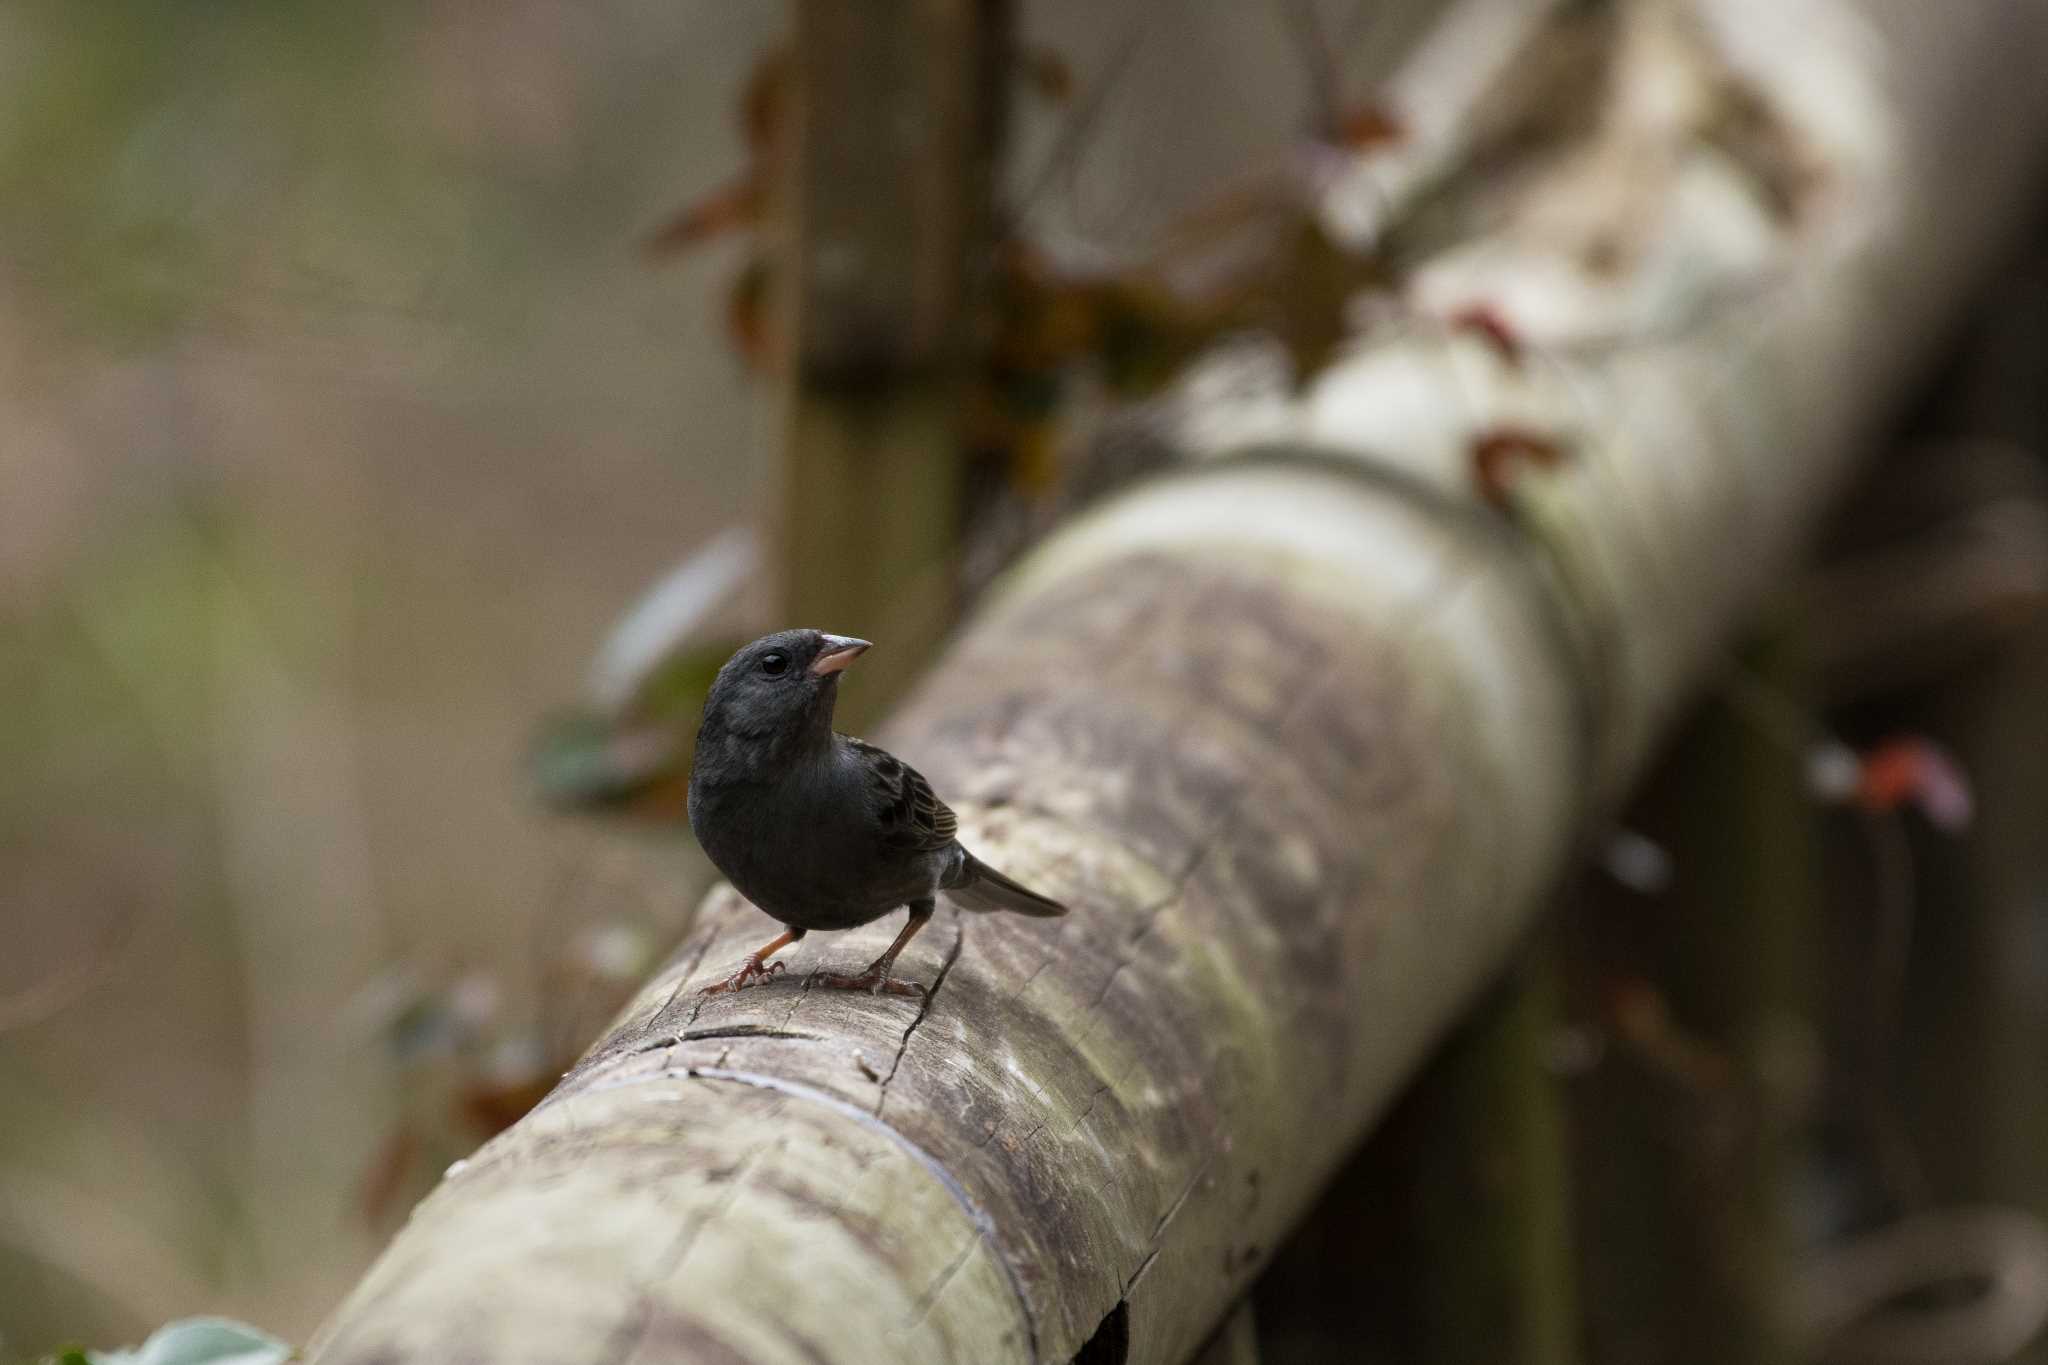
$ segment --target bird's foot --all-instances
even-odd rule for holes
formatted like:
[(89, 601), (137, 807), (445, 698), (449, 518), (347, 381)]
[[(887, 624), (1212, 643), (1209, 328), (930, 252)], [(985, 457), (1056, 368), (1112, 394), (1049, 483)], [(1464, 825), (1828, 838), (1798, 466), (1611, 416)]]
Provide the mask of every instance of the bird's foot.
[(786, 964), (778, 961), (764, 963), (760, 959), (750, 957), (729, 977), (704, 989), (700, 994), (707, 995), (738, 991), (757, 979), (765, 980), (785, 970)]
[(916, 982), (890, 977), (882, 964), (878, 963), (862, 973), (855, 975), (821, 972), (814, 978), (818, 985), (829, 988), (866, 991), (872, 994), (888, 994), (915, 997), (925, 995), (925, 987)]

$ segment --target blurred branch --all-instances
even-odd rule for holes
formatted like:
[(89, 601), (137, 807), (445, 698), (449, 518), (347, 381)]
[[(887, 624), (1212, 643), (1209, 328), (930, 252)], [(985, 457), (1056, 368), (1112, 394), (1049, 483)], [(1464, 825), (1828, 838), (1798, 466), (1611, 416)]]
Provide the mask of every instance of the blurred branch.
[[(1795, 1296), (1805, 1337), (1825, 1361), (1873, 1365), (1990, 1365), (2011, 1360), (2048, 1321), (2048, 1233), (2039, 1219), (2014, 1209), (1966, 1208), (1916, 1213), (1810, 1263), (1799, 1276)], [(1967, 1282), (1973, 1293), (1935, 1306), (1895, 1307), (1907, 1295)]]
[(2038, 455), (2002, 440), (1965, 439), (1923, 444), (1889, 461), (1881, 477), (1864, 481), (1857, 497), (1836, 519), (1847, 545), (1811, 573), (1802, 587), (1805, 614), (1815, 623), (1816, 663), (1836, 704), (1920, 682), (1978, 659), (2000, 644), (2024, 636), (2048, 607), (2048, 479)]
[[(354, 988), (385, 952), (369, 846), (368, 811), (350, 695), (313, 677), (291, 653), (257, 598), (243, 547), (225, 539), (215, 547), (204, 628), (213, 666), (209, 689), (216, 758), (209, 767), (222, 877), (233, 919), (248, 1071), (244, 1128), (253, 1195), (243, 1206), (248, 1253), (275, 1306), (301, 1312), (356, 1249), (335, 1233), (335, 1191), (348, 1188), (366, 1151), (374, 1150), (395, 1103), (382, 1057), (338, 1046), (336, 1026)], [(337, 560), (327, 571), (349, 583), (347, 560)]]

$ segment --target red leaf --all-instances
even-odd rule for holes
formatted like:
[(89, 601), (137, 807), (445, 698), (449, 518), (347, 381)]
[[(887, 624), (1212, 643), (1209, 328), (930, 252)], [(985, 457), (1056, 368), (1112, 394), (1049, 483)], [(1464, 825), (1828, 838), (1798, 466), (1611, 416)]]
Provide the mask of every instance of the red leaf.
[(1510, 365), (1519, 366), (1523, 359), (1523, 344), (1517, 332), (1497, 308), (1487, 304), (1474, 304), (1458, 310), (1447, 319), (1446, 325), (1453, 331), (1476, 333), (1490, 344), (1503, 361)]
[(1523, 429), (1502, 427), (1474, 436), (1471, 448), (1474, 479), (1479, 494), (1494, 506), (1504, 506), (1513, 479), (1524, 465), (1551, 469), (1562, 463), (1566, 453), (1562, 445), (1548, 437)]
[(1938, 829), (1953, 833), (1968, 827), (1974, 815), (1974, 796), (1966, 774), (1948, 750), (1921, 736), (1898, 736), (1882, 742), (1863, 754), (1854, 800), (1866, 810), (1889, 813), (1911, 802)]

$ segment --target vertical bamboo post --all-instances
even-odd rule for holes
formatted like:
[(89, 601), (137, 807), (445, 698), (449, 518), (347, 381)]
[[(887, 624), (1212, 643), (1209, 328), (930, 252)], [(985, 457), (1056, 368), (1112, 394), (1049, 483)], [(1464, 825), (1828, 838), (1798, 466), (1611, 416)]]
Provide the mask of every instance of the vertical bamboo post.
[[(1586, 916), (1575, 952), (1591, 973), (1615, 1043), (1607, 1062), (1583, 1084), (1578, 1126), (1582, 1162), (1580, 1214), (1595, 1254), (1584, 1264), (1590, 1352), (1599, 1361), (1786, 1363), (1796, 1357), (1786, 1295), (1793, 1265), (1787, 1194), (1801, 1129), (1793, 1120), (1810, 1088), (1817, 1002), (1813, 962), (1818, 910), (1818, 819), (1806, 791), (1801, 754), (1728, 702), (1716, 700), (1695, 717), (1653, 786), (1647, 803), (1675, 832), (1676, 882), (1663, 904), (1602, 909)], [(1757, 657), (1758, 673), (1790, 693), (1799, 687), (1792, 646), (1781, 628)], [(1632, 965), (1613, 969), (1617, 941), (1634, 940)], [(1646, 973), (1646, 984), (1625, 979), (1631, 969)]]
[(1558, 1021), (1556, 963), (1547, 944), (1537, 943), (1487, 995), (1441, 1050), (1414, 1090), (1419, 1136), (1404, 1223), (1414, 1234), (1420, 1361), (1435, 1365), (1569, 1365), (1578, 1355), (1563, 1106), (1546, 1054)]
[(958, 398), (973, 347), (972, 306), (990, 232), (994, 156), (1002, 134), (1008, 0), (884, 0), (857, 6), (806, 0), (798, 6), (795, 153), (781, 191), (792, 236), (785, 279), (791, 382), (781, 398), (785, 451), (780, 523), (786, 621), (887, 641), (847, 684), (841, 715), (855, 725), (873, 716), (931, 654), (949, 618), (959, 501)]
[(1547, 1061), (1558, 1018), (1558, 965), (1553, 945), (1540, 936), (1452, 1031), (1281, 1253), (1258, 1289), (1273, 1365), (1343, 1358), (1445, 1365), (1570, 1365), (1579, 1355), (1563, 1098)]
[[(1913, 975), (1917, 980), (1903, 1064), (1909, 1113), (1933, 1188), (1944, 1197), (2012, 1202), (2048, 1218), (2048, 1013), (2040, 888), (2048, 883), (2048, 849), (2042, 841), (2042, 811), (2048, 808), (2048, 736), (2042, 728), (2042, 698), (2048, 695), (2048, 616), (2037, 601), (1994, 603), (1979, 612), (2001, 623), (1989, 651), (1935, 686), (1923, 702), (1930, 731), (1953, 740), (1977, 794), (1977, 820), (1965, 839), (1924, 841), (1923, 911), (1914, 926)], [(2048, 414), (2038, 390), (2039, 359), (2048, 344), (2048, 248), (2038, 245), (2048, 224), (2048, 202), (2036, 210), (2036, 246), (2001, 279), (1928, 425), (2006, 449), (2002, 459), (1946, 462), (1951, 470), (1975, 470), (1968, 483), (2008, 525), (2021, 525), (2020, 508), (2048, 508)], [(2023, 1358), (2033, 1365), (2048, 1363), (2048, 1339)], [(2024, 561), (2012, 565), (2013, 581), (2025, 582)]]
[(1956, 736), (1978, 794), (1980, 817), (1968, 840), (1957, 847), (1929, 844), (1921, 922), (1914, 927), (1915, 1034), (1905, 1039), (1912, 1119), (1931, 1182), (1945, 1197), (2011, 1201), (2048, 1215), (2048, 1014), (2027, 945), (2038, 940), (2039, 895), (2048, 866), (2041, 839), (2041, 813), (2048, 794), (2048, 748), (2041, 731), (2041, 700), (2048, 690), (2048, 631), (2036, 626), (1936, 694), (1929, 704), (1943, 731)]

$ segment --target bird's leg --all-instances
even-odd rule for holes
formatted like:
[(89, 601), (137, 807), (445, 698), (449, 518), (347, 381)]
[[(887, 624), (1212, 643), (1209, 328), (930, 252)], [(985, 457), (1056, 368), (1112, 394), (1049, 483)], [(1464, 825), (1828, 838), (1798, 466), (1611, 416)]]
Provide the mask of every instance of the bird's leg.
[(806, 934), (804, 929), (790, 928), (766, 945), (752, 954), (727, 978), (704, 989), (701, 995), (737, 991), (756, 978), (767, 978), (785, 969), (786, 964), (781, 962), (768, 963), (767, 959), (783, 948), (798, 941)]
[(902, 995), (923, 995), (925, 987), (915, 982), (891, 978), (889, 974), (894, 962), (907, 944), (932, 917), (935, 911), (935, 900), (927, 898), (910, 903), (909, 918), (903, 929), (885, 952), (862, 973), (856, 976), (821, 972), (816, 980), (820, 986)]

